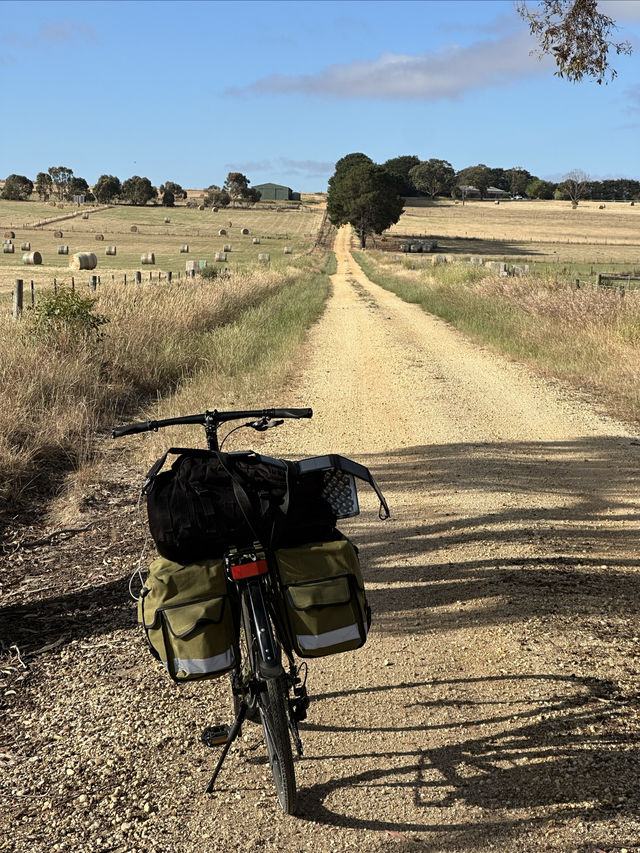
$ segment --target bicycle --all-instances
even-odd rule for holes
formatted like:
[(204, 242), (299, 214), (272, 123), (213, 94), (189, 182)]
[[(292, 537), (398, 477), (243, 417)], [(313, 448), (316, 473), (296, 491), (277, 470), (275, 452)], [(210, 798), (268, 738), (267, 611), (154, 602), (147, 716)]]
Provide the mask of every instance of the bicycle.
[[(212, 793), (223, 763), (245, 720), (261, 723), (280, 808), (287, 814), (294, 814), (296, 806), (296, 785), (292, 741), (298, 758), (302, 757), (303, 749), (298, 723), (306, 718), (309, 701), (306, 685), (307, 662), (296, 663), (278, 603), (280, 592), (267, 552), (259, 537), (255, 535), (253, 543), (229, 543), (224, 558), (227, 583), (240, 626), (239, 657), (230, 674), (234, 713), (233, 724), (207, 727), (202, 733), (202, 741), (208, 746), (224, 747), (205, 792)], [(176, 425), (195, 424), (204, 426), (208, 451), (218, 456), (227, 438), (238, 429), (247, 428), (260, 432), (282, 425), (285, 419), (311, 418), (313, 413), (310, 408), (292, 409), (210, 411), (200, 414), (130, 424), (114, 428), (111, 435), (115, 438)], [(381, 518), (388, 517), (389, 511), (384, 498), (367, 469), (341, 457), (321, 457), (328, 460), (342, 459), (354, 476), (367, 479), (376, 491), (386, 512)], [(247, 421), (230, 430), (219, 445), (218, 429), (222, 424), (237, 420)], [(250, 527), (250, 506), (234, 485), (234, 491)], [(354, 485), (350, 495), (356, 506), (338, 518), (359, 513)], [(236, 459), (252, 455), (252, 451), (236, 451), (225, 456)], [(167, 455), (152, 468), (159, 470)], [(368, 613), (363, 641), (370, 618)]]

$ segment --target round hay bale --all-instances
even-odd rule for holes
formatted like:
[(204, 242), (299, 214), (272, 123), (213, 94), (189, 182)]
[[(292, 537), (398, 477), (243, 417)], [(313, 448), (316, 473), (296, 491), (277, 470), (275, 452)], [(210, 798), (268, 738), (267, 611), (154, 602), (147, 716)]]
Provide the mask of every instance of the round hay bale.
[(267, 262), (270, 261), (270, 254), (268, 253), (260, 253), (258, 256), (258, 260)]
[(243, 235), (247, 235), (250, 233), (248, 228), (242, 228), (241, 230), (241, 234)]
[(259, 237), (254, 237), (252, 242), (256, 245), (260, 244), (261, 241)]
[(116, 256), (117, 252), (117, 247), (114, 245), (110, 246), (107, 246), (105, 252), (106, 256)]
[(38, 265), (42, 264), (42, 255), (37, 251), (32, 252), (24, 254), (22, 260), (23, 264), (32, 265)]
[(91, 252), (79, 252), (72, 255), (69, 265), (69, 268), (75, 270), (91, 270), (97, 268), (97, 256)]
[(88, 220), (89, 218), (89, 214), (88, 212), (84, 212), (82, 215), (82, 219), (84, 220)]
[(59, 231), (54, 231), (54, 238), (61, 239), (63, 236), (63, 232), (58, 230)]
[(186, 272), (190, 272), (194, 271), (198, 269), (198, 262), (194, 260), (190, 260), (186, 262)]
[(198, 262), (198, 267), (200, 271), (204, 270), (207, 266), (207, 262), (206, 259), (200, 259)]
[(600, 205), (599, 205), (598, 209), (602, 210), (606, 208), (607, 207), (603, 204), (602, 204)]
[(14, 239), (15, 237), (15, 232), (11, 231), (5, 231), (4, 233), (4, 237), (10, 239)]
[(215, 255), (215, 261), (223, 262), (227, 260), (226, 254), (223, 252), (216, 252)]
[(500, 201), (499, 200), (495, 200), (495, 204), (498, 205), (500, 204)]
[(134, 226), (131, 226), (130, 230), (132, 233), (136, 233), (138, 231), (138, 227), (136, 225), (132, 225)]
[(48, 203), (50, 207), (51, 206), (56, 207), (56, 202), (52, 201)]
[(166, 217), (165, 216), (164, 221), (165, 224), (169, 224), (171, 221), (172, 220), (168, 217)]
[(226, 236), (227, 232), (225, 229), (221, 229), (218, 231), (218, 235), (221, 236)]
[(218, 211), (218, 207), (214, 207), (216, 206), (212, 207), (212, 212), (217, 213)]
[(202, 204), (198, 206), (198, 208), (200, 211), (204, 211), (205, 210), (205, 206), (206, 205)]
[(285, 246), (284, 249), (284, 254), (292, 254), (292, 250), (291, 247)]
[(104, 235), (102, 234), (96, 234), (94, 238), (98, 241), (104, 241)]
[(32, 250), (31, 249), (31, 247), (30, 242), (23, 242), (21, 245), (21, 249), (23, 252)]
[(185, 244), (180, 246), (180, 253), (189, 253), (189, 245), (187, 244)]
[(225, 244), (223, 247), (223, 251), (226, 252), (231, 252), (232, 248), (231, 244)]
[(4, 243), (3, 246), (3, 253), (7, 253), (11, 254), (15, 253), (15, 245), (12, 243)]
[(634, 206), (635, 202), (633, 201), (631, 201), (630, 204), (630, 206)]
[(61, 203), (58, 203), (57, 206), (58, 208), (63, 209), (64, 209), (65, 205)]
[(59, 245), (57, 251), (58, 255), (68, 255), (69, 253), (69, 246), (67, 245)]
[(155, 254), (152, 252), (142, 253), (140, 260), (142, 264), (155, 264)]

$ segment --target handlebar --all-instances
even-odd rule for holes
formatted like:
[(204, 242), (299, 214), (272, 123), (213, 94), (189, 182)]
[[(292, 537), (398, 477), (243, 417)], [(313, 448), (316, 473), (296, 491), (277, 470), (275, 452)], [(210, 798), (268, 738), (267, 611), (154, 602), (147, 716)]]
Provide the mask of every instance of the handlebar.
[(187, 424), (205, 425), (210, 424), (216, 427), (220, 424), (228, 421), (255, 418), (311, 418), (313, 414), (312, 408), (302, 408), (280, 409), (274, 409), (226, 411), (210, 411), (200, 414), (142, 422), (137, 422), (112, 428), (112, 437), (117, 438), (127, 435), (157, 430), (168, 426)]

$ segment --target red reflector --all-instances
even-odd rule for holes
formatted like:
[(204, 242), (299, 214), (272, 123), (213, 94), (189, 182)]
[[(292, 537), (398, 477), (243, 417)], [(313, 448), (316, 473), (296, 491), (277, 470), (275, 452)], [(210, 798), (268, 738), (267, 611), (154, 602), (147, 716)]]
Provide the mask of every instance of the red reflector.
[(236, 565), (231, 567), (231, 574), (233, 579), (237, 580), (259, 575), (264, 574), (268, 572), (267, 560), (257, 560), (259, 561)]

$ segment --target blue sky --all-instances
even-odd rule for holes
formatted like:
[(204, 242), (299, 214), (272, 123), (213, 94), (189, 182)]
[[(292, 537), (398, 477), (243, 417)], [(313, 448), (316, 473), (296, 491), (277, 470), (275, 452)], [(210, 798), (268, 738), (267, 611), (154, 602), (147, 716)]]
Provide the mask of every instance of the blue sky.
[(360, 150), (379, 162), (404, 153), (446, 159), (457, 169), (482, 162), (492, 167), (522, 166), (541, 177), (556, 179), (578, 167), (594, 178), (625, 176), (640, 179), (640, 0), (601, 0), (600, 7), (620, 25), (619, 36), (633, 43), (634, 55), (613, 58), (619, 76), (608, 85), (566, 83), (553, 75), (554, 64), (529, 55), (533, 43), (511, 0), (422, 0), (386, 2), (339, 0), (276, 2), (205, 2), (59, 2), (2, 2), (0, 63), (3, 97), (0, 112), (0, 178), (14, 172), (32, 177), (52, 165), (65, 165), (92, 183), (103, 173), (147, 176), (156, 185), (169, 179), (193, 188), (222, 183), (230, 170), (245, 172), (253, 184), (272, 180), (302, 191), (323, 191), (337, 158)]

